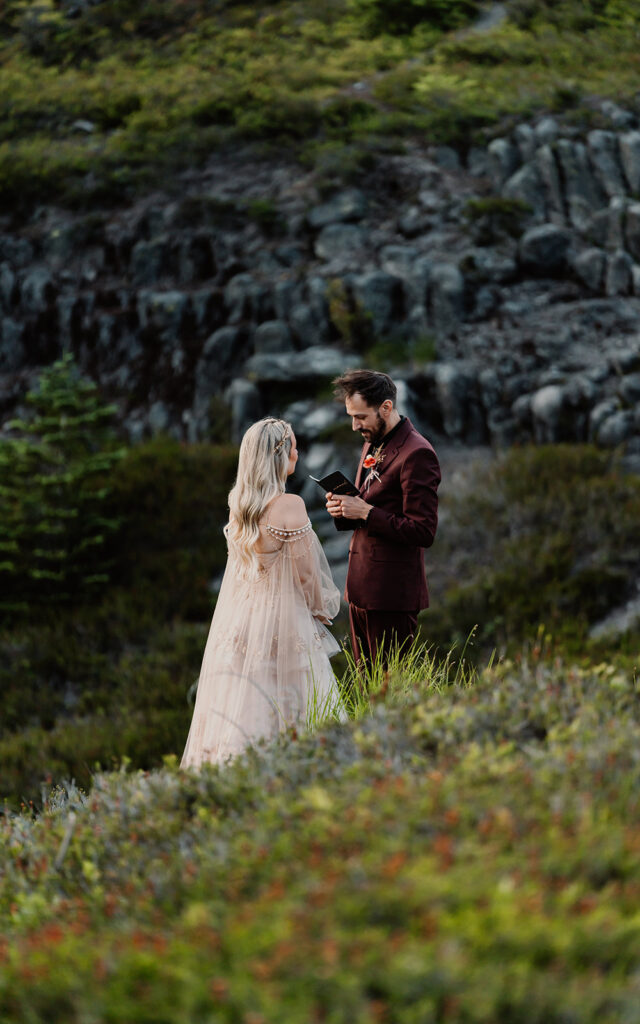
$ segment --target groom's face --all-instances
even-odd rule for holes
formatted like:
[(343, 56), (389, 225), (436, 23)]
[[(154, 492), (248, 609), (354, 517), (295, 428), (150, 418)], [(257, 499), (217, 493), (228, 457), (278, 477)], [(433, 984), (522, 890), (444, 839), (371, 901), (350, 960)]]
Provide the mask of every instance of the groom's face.
[(380, 444), (386, 430), (386, 421), (380, 413), (380, 408), (368, 406), (361, 394), (357, 393), (345, 400), (346, 413), (351, 417), (353, 430), (361, 433), (364, 440), (374, 445)]

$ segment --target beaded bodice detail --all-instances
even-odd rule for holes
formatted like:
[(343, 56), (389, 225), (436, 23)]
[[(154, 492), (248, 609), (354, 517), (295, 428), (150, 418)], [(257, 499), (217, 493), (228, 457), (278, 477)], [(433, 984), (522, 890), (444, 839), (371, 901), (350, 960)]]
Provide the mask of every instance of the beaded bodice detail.
[(312, 532), (312, 524), (308, 519), (304, 527), (292, 530), (275, 527), (270, 524), (265, 524), (265, 528), (271, 536), (286, 543), (295, 541)]

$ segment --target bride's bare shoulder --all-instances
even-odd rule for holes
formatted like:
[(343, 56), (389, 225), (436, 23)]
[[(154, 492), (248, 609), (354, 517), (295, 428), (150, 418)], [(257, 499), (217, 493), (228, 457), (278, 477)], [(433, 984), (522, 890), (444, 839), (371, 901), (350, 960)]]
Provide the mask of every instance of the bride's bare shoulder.
[(283, 529), (298, 529), (306, 525), (308, 518), (307, 510), (304, 501), (300, 496), (293, 494), (284, 494), (275, 502), (271, 512), (270, 521), (271, 525), (279, 527)]

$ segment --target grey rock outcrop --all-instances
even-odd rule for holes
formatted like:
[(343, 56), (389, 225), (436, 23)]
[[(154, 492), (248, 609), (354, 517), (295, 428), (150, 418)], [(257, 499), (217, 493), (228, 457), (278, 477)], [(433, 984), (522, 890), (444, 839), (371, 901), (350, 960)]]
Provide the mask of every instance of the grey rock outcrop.
[(514, 174), (521, 162), (520, 152), (516, 144), (505, 138), (498, 138), (489, 143), (488, 150), (491, 170), (494, 178), (501, 185)]
[(151, 285), (156, 284), (164, 277), (171, 273), (172, 268), (171, 259), (171, 250), (168, 236), (163, 236), (149, 240), (142, 239), (135, 244), (131, 253), (130, 268), (132, 279), (136, 285)]
[(348, 258), (360, 252), (366, 247), (367, 235), (363, 229), (355, 225), (343, 224), (328, 224), (320, 233), (315, 242), (315, 253), (320, 259), (329, 260), (337, 258)]
[(547, 208), (544, 183), (537, 167), (531, 163), (526, 163), (515, 174), (506, 181), (502, 190), (502, 195), (506, 198), (520, 201), (531, 210), (533, 219), (540, 224), (547, 218)]
[(431, 270), (429, 281), (429, 315), (436, 331), (443, 335), (451, 335), (455, 332), (465, 313), (465, 284), (463, 276), (458, 267), (452, 264), (442, 263)]
[(327, 340), (329, 332), (328, 317), (317, 314), (309, 303), (298, 303), (291, 311), (289, 319), (293, 333), (301, 347), (306, 348), (321, 345)]
[(235, 363), (241, 359), (246, 350), (246, 336), (239, 328), (227, 326), (217, 330), (205, 342), (194, 373), (195, 386), (194, 390), (193, 411), (201, 433), (205, 433), (208, 425), (208, 414), (211, 398), (215, 395), (219, 394), (231, 377)]
[(377, 271), (357, 276), (352, 281), (354, 297), (362, 309), (370, 316), (374, 332), (378, 336), (382, 336), (397, 329), (397, 325), (401, 322), (403, 311), (402, 287), (399, 279), (383, 271)]
[(533, 422), (535, 440), (540, 443), (550, 443), (567, 440), (568, 416), (564, 389), (559, 385), (551, 384), (541, 388), (532, 395), (530, 402), (530, 410)]
[(640, 262), (640, 203), (632, 203), (626, 207), (625, 228), (625, 247), (631, 255), (636, 261)]
[(261, 396), (258, 388), (255, 383), (244, 378), (236, 378), (231, 382), (224, 395), (225, 400), (229, 406), (231, 414), (231, 438), (234, 443), (239, 443), (244, 433), (249, 426), (260, 418), (263, 413)]
[(0, 308), (6, 312), (10, 312), (18, 299), (17, 279), (16, 275), (7, 262), (0, 265)]
[(257, 327), (254, 336), (254, 346), (257, 353), (274, 353), (291, 352), (295, 349), (291, 332), (287, 323), (281, 320), (265, 321)]
[(232, 277), (228, 282), (224, 292), (224, 302), (228, 312), (228, 323), (237, 324), (247, 319), (259, 324), (273, 316), (273, 301), (266, 286), (248, 273), (242, 273)]
[(606, 202), (606, 196), (591, 170), (586, 147), (583, 143), (572, 141), (568, 139), (559, 139), (556, 145), (559, 160), (565, 184), (565, 193), (570, 223), (578, 229), (586, 228), (593, 213), (604, 206)]
[(537, 276), (558, 276), (566, 270), (568, 253), (571, 243), (571, 235), (567, 230), (560, 228), (553, 224), (544, 224), (526, 231), (520, 242), (519, 251), (519, 259), (526, 271)]
[[(164, 201), (158, 194), (126, 210), (101, 212), (98, 219), (44, 209), (28, 228), (0, 233), (0, 410), (4, 416), (39, 367), (69, 349), (121, 405), (128, 435), (138, 439), (159, 428), (192, 440), (208, 436), (228, 413), (236, 439), (249, 422), (298, 398), (304, 446), (330, 443), (336, 410), (318, 397), (332, 376), (359, 362), (354, 354), (381, 340), (387, 369), (405, 385), (416, 421), (460, 443), (586, 440), (640, 449), (640, 415), (633, 374), (640, 372), (640, 134), (637, 120), (621, 110), (602, 117), (607, 129), (586, 134), (559, 116), (521, 123), (485, 148), (474, 147), (464, 160), (454, 149), (413, 147), (410, 152), (381, 157), (381, 166), (362, 175), (360, 189), (341, 189), (322, 203), (312, 176), (301, 176), (293, 166), (218, 168), (190, 176), (185, 196)], [(258, 194), (257, 175), (276, 214), (267, 227), (248, 214), (249, 200)]]
[(35, 268), (27, 273), (22, 282), (20, 300), (23, 307), (32, 312), (44, 312), (52, 305), (56, 297), (56, 290), (51, 273), (45, 268)]
[(565, 224), (565, 207), (559, 170), (554, 152), (550, 145), (546, 144), (538, 149), (535, 155), (536, 164), (546, 192), (547, 208), (547, 215), (551, 221)]
[(349, 368), (359, 364), (362, 360), (352, 355), (346, 355), (337, 349), (320, 346), (314, 346), (301, 352), (293, 358), (287, 353), (276, 355), (259, 353), (249, 358), (245, 366), (246, 372), (258, 382), (277, 382), (304, 381), (312, 379), (323, 380), (340, 374)]
[(629, 192), (636, 197), (640, 197), (640, 131), (633, 131), (621, 135), (619, 144), (621, 161), (628, 184)]
[(596, 438), (598, 443), (606, 447), (616, 447), (622, 444), (634, 434), (635, 428), (633, 413), (627, 410), (621, 410), (604, 419), (597, 432)]
[(366, 215), (368, 203), (364, 194), (361, 190), (353, 188), (341, 191), (326, 202), (310, 210), (307, 216), (308, 224), (315, 229), (320, 229), (330, 224), (360, 220)]
[(626, 188), (620, 158), (618, 142), (618, 137), (614, 132), (598, 130), (592, 130), (588, 136), (588, 144), (590, 156), (599, 182), (606, 195), (610, 197), (626, 195)]
[(606, 283), (605, 288), (607, 296), (621, 296), (630, 294), (632, 290), (632, 274), (633, 262), (628, 254), (623, 250), (618, 250), (608, 258), (606, 272)]
[(1, 317), (0, 322), (0, 373), (15, 373), (23, 364), (25, 356), (24, 341), (24, 327), (8, 317)]
[(572, 262), (573, 270), (584, 285), (595, 293), (600, 291), (604, 282), (607, 260), (604, 252), (598, 248), (589, 248), (576, 255)]

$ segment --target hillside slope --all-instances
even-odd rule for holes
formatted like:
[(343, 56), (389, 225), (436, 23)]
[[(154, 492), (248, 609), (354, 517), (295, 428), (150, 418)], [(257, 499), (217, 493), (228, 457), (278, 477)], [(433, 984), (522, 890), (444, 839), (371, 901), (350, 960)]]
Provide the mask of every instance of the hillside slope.
[(477, 132), (507, 115), (527, 116), (541, 109), (571, 110), (575, 119), (598, 124), (591, 96), (632, 103), (637, 92), (640, 14), (630, 0), (514, 0), (506, 5), (507, 19), (487, 32), (460, 32), (461, 25), (472, 25), (483, 7), (473, 0), (334, 0), (327, 4), (286, 0), (254, 5), (216, 0), (101, 0), (97, 3), (9, 0), (0, 12), (0, 205), (10, 212), (54, 199), (86, 207), (105, 200), (115, 204), (181, 170), (202, 165), (217, 151), (247, 139), (281, 147), (292, 157), (319, 166), (358, 161), (368, 151), (396, 146), (406, 136), (468, 148)]
[(587, 672), (542, 660), (534, 650), (528, 663), (486, 671), (476, 687), (434, 693), (425, 688), (399, 707), (388, 700), (362, 721), (295, 738), (290, 736), (225, 768), (181, 775), (173, 766), (149, 774), (98, 776), (91, 795), (54, 793), (42, 817), (10, 816), (0, 823), (0, 1021), (145, 1021), (163, 1024), (200, 1020), (283, 1024), (432, 1021), (537, 1024), (621, 1024), (636, 1019), (639, 963), (640, 724), (636, 684), (605, 667)]

